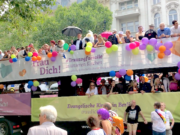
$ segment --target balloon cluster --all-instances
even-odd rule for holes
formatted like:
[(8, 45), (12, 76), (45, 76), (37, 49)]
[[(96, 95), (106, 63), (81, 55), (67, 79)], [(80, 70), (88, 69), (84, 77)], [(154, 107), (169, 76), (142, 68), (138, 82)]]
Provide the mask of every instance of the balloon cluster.
[(178, 67), (178, 73), (175, 74), (175, 78), (176, 80), (180, 80), (180, 63), (179, 61), (177, 65)]
[(111, 77), (115, 77), (116, 76), (118, 78), (122, 78), (120, 77), (124, 76), (125, 80), (130, 81), (131, 79), (131, 75), (133, 75), (133, 71), (131, 70), (127, 70), (127, 71), (124, 69), (120, 69), (122, 70), (118, 70), (120, 71), (118, 72), (113, 71), (113, 70), (109, 72), (109, 74)]
[(117, 51), (118, 50), (118, 46), (116, 45), (111, 45), (113, 44), (109, 41), (108, 40), (105, 44), (105, 45), (107, 49), (106, 50), (107, 55), (108, 54), (112, 53), (112, 51)]
[(74, 54), (75, 49), (76, 51), (76, 46), (74, 45), (72, 45), (69, 47), (70, 51), (69, 50), (70, 54)]
[(163, 44), (165, 45), (162, 45), (162, 43), (157, 43), (155, 48), (156, 48), (157, 51), (159, 51), (158, 56), (158, 58), (163, 59), (165, 55), (167, 56), (171, 55), (171, 51), (169, 50), (173, 47), (173, 43), (169, 41)]
[(15, 54), (12, 54), (11, 56), (11, 60), (10, 58), (9, 61), (10, 63), (17, 62), (18, 59), (17, 59)]
[(74, 87), (77, 85), (75, 84), (81, 84), (82, 83), (82, 79), (81, 78), (77, 78), (77, 76), (76, 75), (72, 75), (71, 78), (72, 79), (71, 86)]
[(38, 86), (39, 86), (39, 82), (36, 80), (32, 81), (30, 81), (28, 82), (28, 86), (27, 87), (32, 89), (32, 91), (36, 91)]
[(48, 53), (47, 55), (51, 60), (53, 63), (55, 61), (57, 56), (58, 56), (58, 53), (55, 51), (51, 52), (53, 53)]
[(94, 49), (92, 44), (93, 43), (90, 42), (86, 43), (85, 52), (86, 55), (90, 55), (92, 51), (92, 53), (93, 53), (97, 52), (96, 51), (95, 47)]
[[(33, 62), (38, 61), (36, 60), (40, 61), (42, 58), (40, 55), (39, 57), (37, 52), (32, 53), (30, 51), (28, 54), (29, 58), (27, 57), (24, 59), (28, 61), (30, 58), (31, 57), (33, 58), (31, 58)], [(30, 53), (30, 54), (29, 55), (29, 53)]]
[(138, 48), (140, 45), (140, 43), (136, 41), (136, 42), (131, 43), (127, 45), (126, 46), (126, 50), (129, 51), (133, 51), (131, 52), (135, 55), (139, 54), (139, 48)]

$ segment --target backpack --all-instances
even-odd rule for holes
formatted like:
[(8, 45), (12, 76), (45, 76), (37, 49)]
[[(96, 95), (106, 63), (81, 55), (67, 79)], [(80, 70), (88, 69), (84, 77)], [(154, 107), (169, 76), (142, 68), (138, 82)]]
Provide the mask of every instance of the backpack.
[(116, 36), (117, 35), (111, 35), (108, 37), (108, 41), (109, 41), (113, 44), (118, 44), (118, 42)]

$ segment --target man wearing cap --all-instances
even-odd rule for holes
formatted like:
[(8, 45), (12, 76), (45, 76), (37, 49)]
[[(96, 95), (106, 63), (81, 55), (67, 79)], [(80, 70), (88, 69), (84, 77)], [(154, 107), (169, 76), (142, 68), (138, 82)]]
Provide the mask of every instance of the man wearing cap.
[(145, 36), (143, 37), (147, 37), (149, 39), (153, 38), (157, 38), (157, 34), (155, 30), (154, 32), (154, 25), (152, 24), (150, 25), (149, 26), (149, 30), (145, 32)]
[(118, 43), (122, 44), (125, 43), (124, 38), (123, 31), (119, 31), (118, 34)]

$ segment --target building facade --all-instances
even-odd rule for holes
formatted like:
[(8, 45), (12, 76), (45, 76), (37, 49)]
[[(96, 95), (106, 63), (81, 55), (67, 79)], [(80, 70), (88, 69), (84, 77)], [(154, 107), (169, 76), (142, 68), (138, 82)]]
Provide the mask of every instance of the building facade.
[(138, 26), (143, 26), (144, 30), (146, 30), (149, 28), (149, 24), (154, 24), (156, 29), (158, 29), (161, 22), (165, 23), (167, 27), (171, 27), (173, 22), (171, 21), (176, 20), (180, 21), (180, 0), (110, 0), (110, 10), (113, 12), (113, 16), (112, 29), (116, 29), (119, 31), (123, 31), (130, 30), (133, 36), (135, 35), (135, 34), (138, 30)]

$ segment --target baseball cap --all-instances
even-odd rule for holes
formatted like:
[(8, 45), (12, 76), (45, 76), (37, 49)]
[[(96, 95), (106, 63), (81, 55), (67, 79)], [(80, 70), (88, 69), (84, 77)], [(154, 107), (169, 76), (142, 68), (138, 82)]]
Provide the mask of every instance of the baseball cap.
[(118, 34), (124, 34), (123, 31), (119, 31)]
[(152, 24), (148, 25), (151, 27), (154, 27), (154, 25)]

